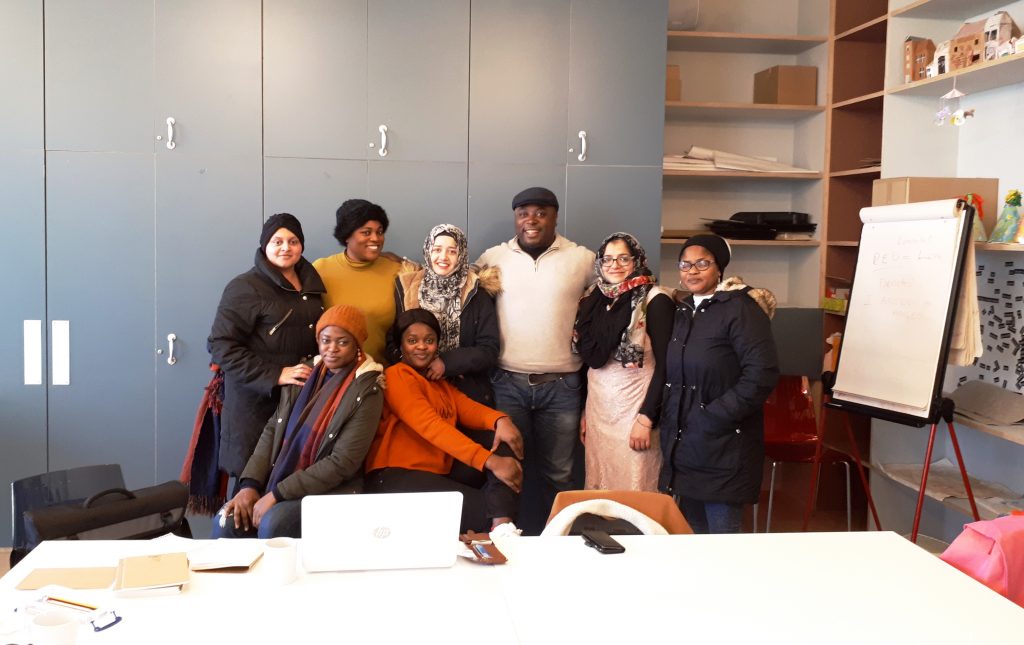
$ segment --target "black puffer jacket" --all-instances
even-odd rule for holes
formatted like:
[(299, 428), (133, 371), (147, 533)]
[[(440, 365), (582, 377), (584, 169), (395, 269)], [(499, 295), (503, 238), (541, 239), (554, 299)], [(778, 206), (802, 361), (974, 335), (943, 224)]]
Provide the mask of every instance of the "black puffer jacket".
[(667, 354), (667, 378), (660, 435), (664, 460), (659, 485), (663, 491), (695, 500), (738, 504), (756, 502), (760, 491), (764, 450), (763, 429), (763, 404), (778, 380), (777, 356), (769, 317), (748, 293), (750, 287), (738, 290), (717, 292), (695, 311), (693, 297), (688, 297), (677, 307), (674, 327)]
[[(496, 365), (500, 347), (500, 332), (493, 295), (500, 291), (500, 272), (495, 268), (486, 268), (479, 272), (471, 269), (462, 293), (462, 307), (460, 317), (459, 346), (439, 355), (445, 365), (445, 375), (458, 390), (475, 401), (490, 407), (494, 407), (493, 387), (490, 380), (490, 373)], [(396, 314), (419, 306), (418, 294), (425, 268), (413, 271), (402, 271), (396, 278)], [(388, 333), (386, 357), (393, 365), (401, 360), (400, 340), (393, 327)]]
[(296, 267), (303, 289), (299, 293), (267, 260), (262, 250), (257, 250), (253, 269), (230, 280), (223, 293), (208, 341), (212, 361), (220, 366), (225, 375), (225, 391), (219, 455), (220, 467), (231, 475), (237, 475), (243, 470), (279, 398), (278, 378), (283, 367), (295, 365), (318, 354), (314, 328), (323, 311), (322, 298), (325, 288), (317, 272), (303, 257)]

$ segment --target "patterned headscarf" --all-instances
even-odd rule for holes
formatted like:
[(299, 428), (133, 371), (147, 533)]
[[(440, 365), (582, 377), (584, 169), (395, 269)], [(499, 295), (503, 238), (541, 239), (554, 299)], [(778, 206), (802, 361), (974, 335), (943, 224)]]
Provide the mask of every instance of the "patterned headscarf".
[[(460, 334), (461, 294), (467, 279), (469, 269), (467, 257), (467, 240), (464, 231), (451, 224), (440, 224), (431, 229), (423, 244), (425, 267), (419, 290), (419, 305), (434, 314), (442, 329), (438, 349), (440, 353), (458, 347)], [(430, 252), (437, 238), (442, 235), (454, 238), (458, 252), (455, 269), (448, 276), (441, 276), (435, 273), (431, 265)]]
[[(647, 295), (656, 281), (647, 265), (646, 253), (636, 238), (629, 233), (617, 232), (605, 238), (599, 248), (594, 264), (594, 269), (597, 280), (594, 289), (581, 301), (574, 333), (573, 349), (592, 367), (602, 367), (612, 356), (625, 367), (643, 367), (644, 336), (646, 332), (646, 317)], [(623, 241), (636, 261), (634, 271), (621, 282), (614, 284), (607, 282), (602, 274), (601, 259), (608, 244), (614, 241)]]

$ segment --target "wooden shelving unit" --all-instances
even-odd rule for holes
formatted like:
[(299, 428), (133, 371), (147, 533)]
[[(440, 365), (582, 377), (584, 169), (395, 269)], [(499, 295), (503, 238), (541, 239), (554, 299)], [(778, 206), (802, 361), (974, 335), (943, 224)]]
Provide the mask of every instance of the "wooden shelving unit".
[(822, 172), (794, 172), (790, 173), (768, 172), (730, 171), (703, 171), (671, 170), (665, 169), (662, 174), (666, 177), (685, 178), (690, 177), (713, 178), (736, 178), (756, 180), (789, 181), (801, 181), (822, 179)]
[(982, 251), (1009, 252), (1020, 252), (1024, 251), (1024, 244), (1009, 244), (999, 243), (977, 242), (975, 248)]
[(1012, 425), (1006, 426), (985, 424), (955, 413), (954, 420), (957, 425), (965, 426), (977, 431), (994, 436), (1007, 441), (1020, 445), (1024, 445), (1024, 425)]
[(821, 106), (711, 102), (666, 101), (666, 116), (677, 118), (698, 119), (702, 121), (783, 121), (800, 119), (824, 112), (826, 106)]
[(881, 166), (870, 166), (872, 167), (857, 168), (849, 170), (830, 172), (829, 177), (848, 177), (864, 175), (871, 175), (872, 179), (877, 178), (880, 174), (881, 170)]
[(746, 34), (726, 32), (668, 31), (668, 49), (676, 51), (707, 52), (716, 53), (755, 53), (778, 54), (797, 54), (826, 43), (828, 39), (824, 36), (779, 35), (775, 34)]
[[(730, 246), (785, 247), (790, 247), (813, 248), (820, 246), (820, 241), (816, 240), (757, 240), (729, 239)], [(661, 239), (661, 244), (684, 244), (689, 237), (677, 237), (665, 235)]]
[(967, 3), (963, 0), (918, 0), (890, 12), (890, 17), (934, 19), (961, 19), (967, 15), (982, 15), (1002, 7), (1009, 3), (1005, 0), (971, 0)]
[(971, 94), (1019, 83), (1024, 81), (1024, 54), (1017, 54), (987, 62), (978, 63), (966, 68), (952, 71), (942, 75), (905, 84), (889, 89), (887, 94), (900, 94), (910, 96), (940, 96), (952, 89), (955, 77), (957, 90)]

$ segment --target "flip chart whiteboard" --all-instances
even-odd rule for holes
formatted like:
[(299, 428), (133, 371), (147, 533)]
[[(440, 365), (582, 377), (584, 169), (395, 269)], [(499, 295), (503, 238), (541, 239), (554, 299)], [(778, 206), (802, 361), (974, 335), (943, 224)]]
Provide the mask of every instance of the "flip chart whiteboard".
[(963, 202), (955, 199), (861, 209), (863, 226), (832, 400), (837, 407), (868, 413), (879, 410), (885, 418), (905, 416), (911, 421), (925, 422), (934, 418), (946, 362), (951, 329), (972, 219), (965, 211)]

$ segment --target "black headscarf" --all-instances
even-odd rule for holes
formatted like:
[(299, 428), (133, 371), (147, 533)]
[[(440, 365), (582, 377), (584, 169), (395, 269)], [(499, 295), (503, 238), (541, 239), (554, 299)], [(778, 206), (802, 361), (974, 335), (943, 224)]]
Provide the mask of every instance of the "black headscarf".
[[(594, 288), (580, 301), (574, 332), (573, 348), (588, 366), (594, 368), (601, 368), (613, 357), (625, 366), (641, 367), (643, 363), (643, 344), (637, 342), (633, 332), (637, 321), (644, 320), (646, 296), (656, 281), (647, 265), (646, 254), (636, 237), (619, 231), (605, 238), (598, 250), (595, 266), (597, 281)], [(611, 241), (621, 241), (626, 244), (635, 260), (635, 270), (620, 283), (613, 285), (604, 280), (600, 262), (607, 246)]]

